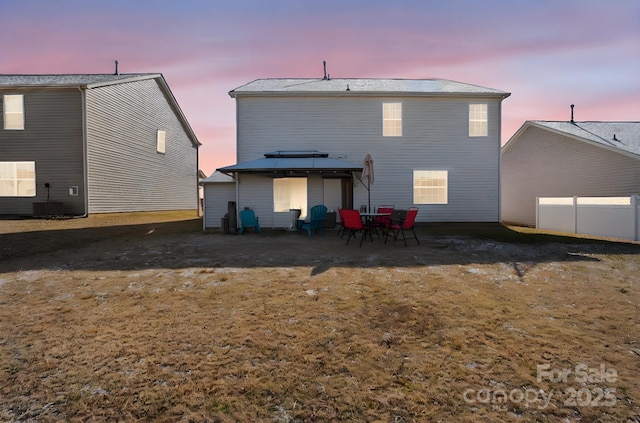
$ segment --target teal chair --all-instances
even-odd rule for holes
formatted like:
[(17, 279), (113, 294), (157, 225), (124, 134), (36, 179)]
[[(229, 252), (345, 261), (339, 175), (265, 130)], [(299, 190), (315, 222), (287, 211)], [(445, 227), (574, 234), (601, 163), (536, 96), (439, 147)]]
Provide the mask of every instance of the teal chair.
[(255, 216), (254, 210), (249, 209), (241, 210), (239, 214), (240, 220), (240, 227), (237, 234), (243, 234), (245, 228), (253, 228), (256, 233), (260, 234), (261, 232), (259, 222), (259, 218)]
[(308, 220), (300, 221), (298, 225), (298, 232), (304, 229), (307, 233), (310, 238), (313, 231), (323, 233), (323, 225), (326, 218), (327, 211), (327, 207), (323, 205), (317, 205), (312, 207), (310, 211)]

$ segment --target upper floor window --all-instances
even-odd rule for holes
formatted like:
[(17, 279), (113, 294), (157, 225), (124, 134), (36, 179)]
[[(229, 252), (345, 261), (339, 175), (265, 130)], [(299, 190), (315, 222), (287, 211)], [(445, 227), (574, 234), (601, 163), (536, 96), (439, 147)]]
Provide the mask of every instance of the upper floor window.
[(414, 170), (413, 184), (414, 196), (413, 204), (448, 204), (448, 171), (444, 170), (435, 170), (430, 171), (424, 170)]
[(383, 136), (387, 137), (402, 136), (402, 103), (383, 103)]
[(165, 131), (159, 130), (157, 131), (156, 148), (158, 153), (165, 153), (166, 151), (165, 141), (166, 139), (166, 135)]
[(488, 123), (487, 104), (469, 104), (469, 137), (482, 137), (488, 135)]
[(3, 112), (4, 130), (24, 130), (24, 118), (23, 95), (3, 95)]
[(0, 162), (0, 197), (32, 197), (36, 195), (35, 170), (35, 162)]

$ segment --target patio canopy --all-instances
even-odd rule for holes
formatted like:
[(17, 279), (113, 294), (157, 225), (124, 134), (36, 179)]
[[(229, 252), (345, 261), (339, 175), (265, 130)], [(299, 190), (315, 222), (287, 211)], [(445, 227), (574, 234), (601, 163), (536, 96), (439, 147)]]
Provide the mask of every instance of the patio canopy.
[(262, 174), (266, 176), (278, 177), (303, 176), (311, 173), (320, 174), (324, 177), (334, 177), (351, 176), (352, 172), (357, 171), (362, 171), (362, 165), (351, 163), (341, 160), (328, 157), (330, 154), (312, 150), (314, 151), (277, 151), (264, 154), (264, 158), (243, 162), (238, 164), (217, 169), (219, 171), (226, 174), (239, 173), (243, 173)]

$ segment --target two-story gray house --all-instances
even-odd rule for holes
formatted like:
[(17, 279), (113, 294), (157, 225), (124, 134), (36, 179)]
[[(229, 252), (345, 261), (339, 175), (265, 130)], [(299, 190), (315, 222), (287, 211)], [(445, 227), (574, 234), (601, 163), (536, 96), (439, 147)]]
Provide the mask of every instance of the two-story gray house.
[(0, 75), (0, 214), (11, 215), (51, 214), (80, 215), (94, 213), (198, 209), (198, 150), (199, 142), (162, 75), (158, 74), (79, 74), (75, 75)]
[[(228, 94), (236, 100), (237, 120), (237, 164), (217, 170), (234, 178), (236, 188), (230, 201), (236, 201), (238, 210), (247, 207), (254, 208), (262, 227), (291, 227), (291, 209), (302, 209), (302, 215), (315, 204), (325, 204), (329, 209), (358, 208), (371, 202), (371, 209), (381, 205), (393, 205), (397, 208), (419, 207), (418, 221), (463, 221), (496, 222), (500, 220), (500, 173), (501, 103), (510, 93), (449, 80), (353, 79), (333, 79), (326, 77), (315, 79), (260, 79), (234, 89)], [(213, 178), (205, 182), (205, 210), (209, 195), (218, 196), (223, 191), (229, 196), (228, 181), (223, 184)], [(226, 209), (214, 206), (205, 212), (205, 227), (218, 227)], [(374, 162), (374, 182), (370, 187), (361, 178), (364, 158), (369, 152)], [(215, 204), (226, 204), (219, 199)]]

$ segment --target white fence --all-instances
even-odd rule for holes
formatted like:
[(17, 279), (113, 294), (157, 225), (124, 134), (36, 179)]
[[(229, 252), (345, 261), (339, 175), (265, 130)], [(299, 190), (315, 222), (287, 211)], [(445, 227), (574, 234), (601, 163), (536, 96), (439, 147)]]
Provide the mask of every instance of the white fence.
[(640, 213), (640, 195), (625, 197), (546, 197), (537, 198), (536, 215), (536, 227), (540, 229), (588, 235), (625, 239), (639, 241)]

